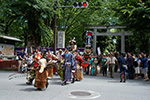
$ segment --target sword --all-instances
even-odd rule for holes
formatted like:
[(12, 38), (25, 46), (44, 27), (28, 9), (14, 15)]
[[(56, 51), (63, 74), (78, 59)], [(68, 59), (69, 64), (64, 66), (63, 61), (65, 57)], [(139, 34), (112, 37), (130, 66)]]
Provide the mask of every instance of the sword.
[(26, 73), (25, 75), (21, 75), (9, 77), (9, 80), (16, 78), (24, 77), (28, 75)]

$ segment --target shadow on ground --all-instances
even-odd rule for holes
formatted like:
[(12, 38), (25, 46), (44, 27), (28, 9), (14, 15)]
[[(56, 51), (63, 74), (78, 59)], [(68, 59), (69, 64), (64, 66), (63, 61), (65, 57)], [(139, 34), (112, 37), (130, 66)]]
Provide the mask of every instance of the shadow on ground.
[(34, 87), (30, 88), (20, 89), (20, 91), (24, 91), (28, 92), (39, 91), (35, 88)]
[(53, 78), (50, 80), (60, 80), (60, 78)]
[(32, 85), (27, 85), (26, 83), (22, 83), (20, 84), (15, 84), (18, 86), (34, 86)]
[(34, 92), (41, 91), (45, 91), (46, 89), (47, 88), (40, 90), (42, 89), (38, 89), (33, 87), (31, 88), (20, 89), (20, 91), (29, 92)]

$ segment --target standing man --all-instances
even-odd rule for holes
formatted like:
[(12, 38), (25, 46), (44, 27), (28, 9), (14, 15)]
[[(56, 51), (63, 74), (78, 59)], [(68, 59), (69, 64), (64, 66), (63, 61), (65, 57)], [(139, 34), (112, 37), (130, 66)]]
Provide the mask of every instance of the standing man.
[[(127, 60), (125, 56), (125, 53), (121, 53), (119, 65), (120, 65), (120, 82), (123, 82), (121, 81), (126, 82), (126, 72), (127, 64)], [(123, 76), (124, 74), (124, 81), (122, 80)]]
[(88, 45), (86, 45), (86, 47), (84, 51), (83, 57), (84, 61), (83, 66), (84, 70), (88, 76), (89, 74), (89, 64), (91, 52), (91, 47)]
[[(67, 47), (65, 50), (65, 54), (63, 55), (65, 59), (64, 63), (65, 69), (65, 79), (62, 85), (65, 85), (67, 81), (70, 81), (72, 83), (74, 83), (75, 79), (74, 81), (74, 76), (72, 72), (73, 69), (73, 72), (76, 68), (76, 62), (74, 57), (72, 53), (69, 52), (69, 51), (71, 47)], [(72, 79), (73, 80), (71, 80), (71, 79)]]
[(142, 70), (145, 77), (144, 81), (149, 81), (148, 74), (148, 59), (146, 54), (144, 54), (142, 58), (141, 54), (140, 57), (142, 63), (143, 69)]
[(60, 60), (62, 56), (62, 49), (59, 49), (59, 54), (58, 52), (57, 56)]
[(23, 48), (19, 54), (19, 59), (18, 64), (19, 62), (18, 71), (19, 73), (22, 66), (22, 64), (25, 59), (25, 53)]
[(62, 57), (62, 49), (59, 49), (59, 53), (57, 55), (58, 59), (57, 64), (58, 62), (57, 72), (58, 74), (62, 65), (62, 61), (61, 63), (62, 59), (61, 61)]
[(107, 63), (106, 65), (104, 64), (108, 61), (107, 60), (105, 56), (104, 54), (102, 60), (101, 58), (102, 65), (103, 77), (105, 73), (106, 75), (107, 77)]
[(134, 79), (134, 71), (133, 64), (134, 60), (131, 53), (128, 53), (127, 64), (128, 69), (129, 79)]
[(109, 59), (108, 57), (108, 60), (105, 65), (108, 64), (109, 64), (110, 72), (110, 77), (113, 78), (114, 78), (114, 70), (116, 62), (118, 62), (118, 59), (117, 61), (116, 56), (115, 58), (111, 52)]

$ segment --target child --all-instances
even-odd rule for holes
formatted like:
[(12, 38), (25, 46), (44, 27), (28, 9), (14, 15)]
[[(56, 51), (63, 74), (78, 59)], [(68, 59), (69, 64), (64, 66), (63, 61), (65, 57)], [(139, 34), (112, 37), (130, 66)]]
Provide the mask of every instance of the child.
[(28, 54), (27, 58), (26, 56), (27, 64), (27, 72), (28, 70), (27, 74), (27, 78), (26, 78), (28, 81), (30, 76), (31, 78), (30, 73), (29, 71), (31, 70), (31, 65), (33, 62), (33, 56), (30, 54)]
[(64, 63), (64, 59), (65, 60), (63, 56), (62, 55), (59, 65), (59, 69), (58, 67), (59, 71), (59, 74), (62, 82), (63, 84), (65, 72), (64, 64), (63, 66)]
[(27, 62), (23, 62), (22, 69), (22, 73), (27, 72)]
[(94, 58), (94, 59), (91, 65), (91, 74), (92, 76), (96, 76), (97, 74), (97, 66), (98, 62), (97, 58)]
[(32, 58), (31, 54), (28, 54), (28, 56), (26, 58), (28, 66), (27, 66), (28, 68), (29, 70), (33, 61), (33, 56)]

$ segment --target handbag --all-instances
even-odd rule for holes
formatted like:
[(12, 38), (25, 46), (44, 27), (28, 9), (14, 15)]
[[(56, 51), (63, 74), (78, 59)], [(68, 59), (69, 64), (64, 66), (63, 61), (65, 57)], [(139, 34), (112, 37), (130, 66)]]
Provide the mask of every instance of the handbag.
[(122, 65), (122, 67), (127, 69), (127, 65)]

